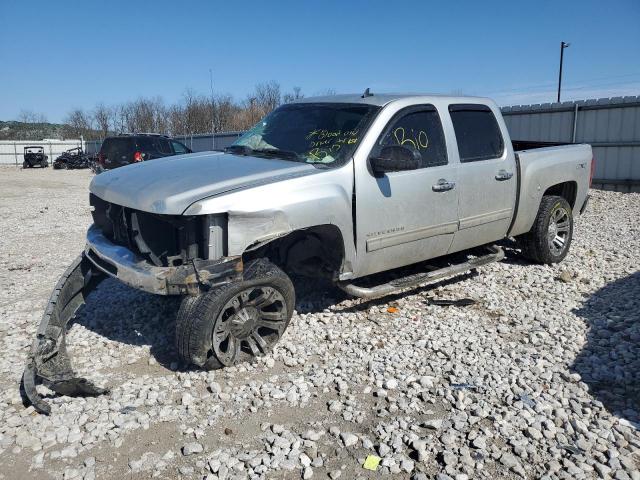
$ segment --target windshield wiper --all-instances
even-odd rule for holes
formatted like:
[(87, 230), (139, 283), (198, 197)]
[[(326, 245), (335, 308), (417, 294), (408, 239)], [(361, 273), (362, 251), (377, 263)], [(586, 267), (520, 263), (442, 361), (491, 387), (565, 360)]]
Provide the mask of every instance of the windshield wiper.
[(232, 146), (225, 147), (224, 151), (230, 153), (238, 154), (243, 155), (251, 155), (254, 151), (252, 148), (245, 145), (230, 145)]
[(286, 159), (300, 160), (301, 156), (297, 153), (293, 151), (282, 150), (273, 148), (261, 149), (254, 149), (245, 145), (232, 145), (224, 149), (225, 152), (243, 155), (256, 155), (268, 157), (278, 157)]
[(281, 157), (285, 159), (289, 159), (300, 160), (301, 156), (297, 152), (285, 150), (275, 149), (254, 149), (252, 153), (266, 156), (277, 157)]

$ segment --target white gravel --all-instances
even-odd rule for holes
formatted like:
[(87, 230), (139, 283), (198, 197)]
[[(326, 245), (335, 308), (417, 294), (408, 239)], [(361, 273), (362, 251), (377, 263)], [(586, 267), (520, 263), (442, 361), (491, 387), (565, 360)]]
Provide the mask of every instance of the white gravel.
[[(0, 388), (0, 478), (321, 478), (373, 478), (382, 475), (414, 479), (529, 478), (572, 479), (607, 478), (640, 480), (640, 195), (595, 191), (586, 215), (578, 219), (571, 253), (564, 263), (553, 267), (527, 264), (510, 248), (505, 262), (485, 267), (478, 274), (372, 302), (347, 299), (336, 289), (315, 292), (307, 286), (299, 297), (291, 326), (273, 353), (256, 363), (206, 373), (178, 364), (172, 340), (177, 302), (140, 293), (111, 280), (105, 281), (80, 313), (67, 338), (77, 372), (111, 388), (111, 394), (96, 398), (52, 398), (52, 416), (40, 416), (21, 404), (18, 383), (35, 330), (54, 283), (83, 246), (83, 235), (90, 222), (87, 187), (91, 175), (86, 171), (23, 171), (0, 167)], [(477, 304), (461, 308), (429, 305), (428, 298), (476, 298)], [(382, 457), (376, 473), (361, 468), (368, 455)]]

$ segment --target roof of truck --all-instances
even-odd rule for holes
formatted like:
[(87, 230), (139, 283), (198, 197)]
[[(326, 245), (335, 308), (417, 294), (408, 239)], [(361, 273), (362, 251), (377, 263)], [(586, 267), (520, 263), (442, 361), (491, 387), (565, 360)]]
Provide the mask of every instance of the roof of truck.
[(381, 94), (373, 93), (366, 96), (359, 94), (343, 94), (326, 96), (310, 97), (295, 100), (294, 103), (359, 103), (379, 106), (383, 106), (395, 100), (407, 100), (424, 101), (430, 98), (435, 98), (446, 99), (454, 103), (463, 103), (472, 100), (476, 103), (479, 101), (484, 102), (492, 102), (488, 98), (469, 96), (457, 96), (438, 94), (398, 93), (383, 93)]

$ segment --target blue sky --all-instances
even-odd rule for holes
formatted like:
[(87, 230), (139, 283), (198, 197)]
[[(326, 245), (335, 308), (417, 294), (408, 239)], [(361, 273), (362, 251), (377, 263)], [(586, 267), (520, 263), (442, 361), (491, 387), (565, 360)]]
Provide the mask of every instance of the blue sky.
[(120, 1), (99, 2), (3, 0), (0, 6), (0, 120), (16, 119), (22, 109), (44, 113), (50, 121), (61, 121), (72, 107), (93, 108), (97, 102), (113, 104), (145, 96), (161, 96), (167, 103), (179, 100), (187, 87), (208, 95), (210, 67), (214, 73), (214, 91), (244, 98), (257, 83), (276, 79), (285, 91), (299, 85), (307, 96), (330, 88), (339, 93), (360, 92), (369, 86), (373, 91), (456, 93), (491, 96), (504, 105), (551, 101), (555, 98), (560, 41), (572, 42), (565, 52), (563, 99), (640, 94), (640, 0), (488, 1), (302, 1), (219, 2), (211, 1), (154, 2)]

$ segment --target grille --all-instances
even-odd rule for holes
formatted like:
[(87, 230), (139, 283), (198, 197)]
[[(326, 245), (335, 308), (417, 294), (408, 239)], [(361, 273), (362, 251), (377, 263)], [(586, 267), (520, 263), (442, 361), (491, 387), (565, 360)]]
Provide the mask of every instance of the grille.
[(205, 258), (204, 226), (202, 218), (194, 216), (159, 215), (128, 208), (102, 200), (94, 194), (90, 194), (90, 204), (93, 208), (92, 213), (94, 223), (111, 242), (125, 247), (157, 266), (179, 266), (195, 258)]

